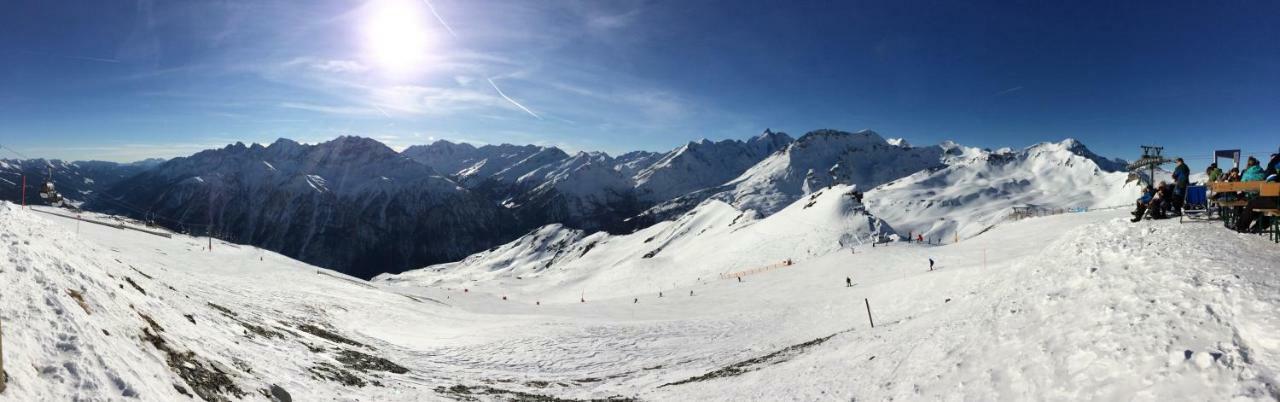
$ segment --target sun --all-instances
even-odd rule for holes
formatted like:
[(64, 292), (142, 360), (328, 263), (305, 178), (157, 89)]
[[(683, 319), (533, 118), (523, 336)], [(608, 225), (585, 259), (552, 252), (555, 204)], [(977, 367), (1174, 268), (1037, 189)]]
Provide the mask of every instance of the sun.
[(376, 65), (390, 72), (399, 74), (410, 73), (423, 69), (433, 46), (433, 34), (425, 17), (427, 11), (421, 3), (411, 0), (375, 0), (370, 3), (370, 9), (363, 25), (363, 31), (367, 57)]

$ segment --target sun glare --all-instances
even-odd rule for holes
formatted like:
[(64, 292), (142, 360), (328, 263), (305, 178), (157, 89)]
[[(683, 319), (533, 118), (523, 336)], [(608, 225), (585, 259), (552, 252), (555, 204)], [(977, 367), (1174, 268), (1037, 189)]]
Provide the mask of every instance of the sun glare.
[(390, 72), (400, 74), (416, 72), (423, 68), (433, 44), (432, 33), (428, 26), (427, 11), (421, 3), (411, 0), (375, 0), (370, 4), (371, 9), (363, 27), (368, 57), (377, 65)]

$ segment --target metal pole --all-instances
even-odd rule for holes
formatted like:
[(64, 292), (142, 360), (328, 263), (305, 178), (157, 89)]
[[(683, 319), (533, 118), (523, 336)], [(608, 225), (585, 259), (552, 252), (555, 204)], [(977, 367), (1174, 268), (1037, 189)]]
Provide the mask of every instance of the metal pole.
[(873, 327), (874, 329), (874, 322), (870, 308), (868, 299), (864, 298), (864, 303), (865, 303), (869, 321), (872, 329)]

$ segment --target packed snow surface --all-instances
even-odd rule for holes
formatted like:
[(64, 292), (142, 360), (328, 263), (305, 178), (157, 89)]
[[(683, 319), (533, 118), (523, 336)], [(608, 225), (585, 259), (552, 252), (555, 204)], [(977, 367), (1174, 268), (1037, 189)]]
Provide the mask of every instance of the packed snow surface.
[[(735, 235), (728, 205), (705, 203), (693, 217), (655, 229), (653, 240), (681, 259), (664, 262), (623, 253), (594, 265), (555, 265), (519, 279), (500, 274), (510, 266), (459, 287), (432, 285), (452, 278), (415, 272), (395, 280), (361, 281), (253, 248), (185, 236), (166, 238), (0, 205), (0, 320), (3, 324), (4, 367), (10, 378), (0, 400), (189, 400), (184, 391), (206, 400), (265, 400), (276, 386), (298, 400), (512, 400), (546, 396), (566, 399), (717, 400), (1276, 400), (1280, 381), (1280, 247), (1259, 236), (1236, 234), (1216, 224), (1180, 224), (1173, 220), (1130, 223), (1122, 210), (1068, 214), (1006, 223), (959, 243), (937, 246), (902, 244), (840, 246), (841, 238), (821, 234), (866, 227), (869, 217), (837, 190), (806, 209), (807, 197), (767, 218), (749, 220)], [(711, 247), (738, 250), (742, 272), (759, 266), (747, 250), (789, 253), (795, 264), (729, 278), (688, 276), (683, 271), (718, 273), (727, 267), (700, 268), (726, 258)], [(497, 250), (514, 263), (547, 259), (533, 244), (575, 244), (599, 235), (571, 234), (550, 226), (527, 250)], [(786, 236), (805, 247), (775, 245)], [(646, 243), (623, 236), (598, 241)], [(708, 236), (678, 235), (681, 226)], [(642, 278), (648, 271), (663, 297)], [(868, 324), (867, 303), (876, 325)]]

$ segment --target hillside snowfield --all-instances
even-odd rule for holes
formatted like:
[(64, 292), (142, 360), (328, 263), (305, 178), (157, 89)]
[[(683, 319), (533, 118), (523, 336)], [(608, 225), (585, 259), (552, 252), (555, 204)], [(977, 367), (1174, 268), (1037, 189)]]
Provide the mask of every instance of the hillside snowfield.
[[(870, 218), (837, 187), (764, 218), (755, 220), (713, 200), (680, 220), (626, 236), (582, 235), (544, 227), (545, 238), (523, 250), (497, 248), (487, 264), (458, 269), (482, 280), (462, 291), (445, 271), (433, 276), (421, 271), (369, 283), (249, 247), (216, 242), (209, 252), (204, 238), (166, 238), (85, 223), (0, 204), (0, 308), (8, 386), (0, 400), (187, 400), (184, 391), (211, 400), (265, 400), (273, 384), (302, 400), (504, 400), (548, 396), (570, 399), (619, 397), (649, 400), (873, 400), (896, 399), (1015, 400), (1274, 400), (1280, 397), (1280, 248), (1260, 236), (1235, 234), (1216, 224), (1182, 224), (1169, 220), (1130, 224), (1124, 211), (1077, 213), (1012, 222), (952, 245), (839, 246), (840, 233), (868, 233)], [(575, 245), (597, 241), (584, 257), (575, 250), (547, 268), (536, 268), (556, 244)], [(717, 279), (719, 271), (752, 269), (780, 258), (794, 258), (795, 264), (733, 279)], [(868, 300), (877, 326), (870, 328), (863, 299)], [(499, 253), (519, 264), (499, 267)], [(927, 257), (938, 261), (936, 271), (927, 271)]]

